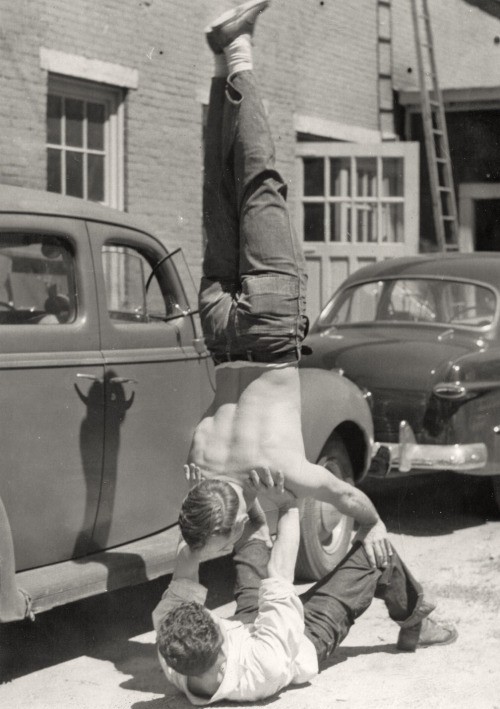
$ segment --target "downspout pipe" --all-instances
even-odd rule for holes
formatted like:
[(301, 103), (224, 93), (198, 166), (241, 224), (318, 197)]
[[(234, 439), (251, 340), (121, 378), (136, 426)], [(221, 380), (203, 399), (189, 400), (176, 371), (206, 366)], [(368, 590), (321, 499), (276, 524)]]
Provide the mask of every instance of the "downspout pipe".
[(22, 620), (28, 617), (34, 621), (31, 599), (28, 593), (17, 587), (16, 582), (14, 551), (11, 529), (5, 508), (0, 497), (0, 623)]

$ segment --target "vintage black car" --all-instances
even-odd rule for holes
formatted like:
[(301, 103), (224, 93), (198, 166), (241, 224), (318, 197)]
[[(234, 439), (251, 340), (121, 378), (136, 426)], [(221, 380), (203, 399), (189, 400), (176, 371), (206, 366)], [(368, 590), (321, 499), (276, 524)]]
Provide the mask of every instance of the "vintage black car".
[[(178, 536), (177, 520), (180, 503), (187, 490), (183, 472), (193, 430), (211, 400), (213, 376), (211, 360), (203, 344), (196, 312), (196, 292), (180, 250), (169, 251), (144, 223), (132, 216), (81, 200), (0, 185), (0, 447), (3, 462), (0, 471), (0, 622), (15, 620), (69, 601), (154, 578), (172, 570)], [(309, 459), (322, 461), (333, 473), (356, 482), (364, 476), (372, 453), (373, 431), (370, 409), (358, 388), (341, 376), (313, 369), (302, 374), (305, 448)], [(304, 504), (299, 572), (313, 579), (333, 567), (347, 547), (351, 522), (325, 505), (308, 500)]]
[(313, 325), (308, 342), (314, 353), (303, 362), (305, 367), (321, 367), (331, 371), (340, 371), (363, 390), (372, 407), (376, 448), (381, 445), (389, 449), (392, 461), (389, 475), (405, 475), (424, 472), (445, 471), (491, 477), (497, 503), (500, 508), (500, 252), (435, 254), (393, 259), (371, 265), (357, 271), (342, 284)]

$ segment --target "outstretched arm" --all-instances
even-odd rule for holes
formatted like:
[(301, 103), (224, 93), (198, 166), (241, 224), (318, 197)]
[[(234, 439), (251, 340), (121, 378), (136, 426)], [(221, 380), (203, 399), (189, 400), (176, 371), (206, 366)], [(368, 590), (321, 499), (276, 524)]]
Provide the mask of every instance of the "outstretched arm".
[(387, 530), (371, 500), (358, 488), (337, 478), (323, 467), (305, 461), (303, 467), (303, 477), (307, 482), (304, 487), (304, 496), (310, 496), (329, 503), (336, 507), (340, 512), (349, 516), (360, 524), (354, 541), (360, 541), (364, 547), (372, 567), (385, 567), (389, 563), (389, 558), (392, 554), (392, 545), (387, 536)]
[(202, 553), (198, 550), (192, 550), (182, 538), (179, 539), (172, 580), (187, 579), (199, 583), (199, 566), (202, 560)]
[(300, 539), (300, 528), (299, 511), (296, 499), (289, 496), (287, 502), (280, 507), (277, 529), (277, 535), (272, 549), (268, 566), (268, 572), (270, 578), (274, 577), (281, 578), (293, 583), (296, 563)]
[(359, 523), (359, 529), (355, 540), (362, 542), (372, 567), (382, 567), (386, 566), (392, 553), (392, 549), (385, 526), (372, 502), (362, 491), (350, 484), (339, 479), (325, 468), (319, 465), (310, 463), (304, 458), (299, 464), (296, 458), (291, 458), (283, 461), (283, 469), (286, 471), (284, 485), (298, 498), (310, 497), (331, 504), (342, 513), (351, 517)]
[(188, 601), (195, 601), (201, 604), (205, 604), (207, 590), (199, 584), (199, 564), (202, 559), (200, 551), (192, 551), (180, 536), (173, 574), (170, 583), (152, 614), (154, 629), (158, 630), (168, 613), (181, 604)]

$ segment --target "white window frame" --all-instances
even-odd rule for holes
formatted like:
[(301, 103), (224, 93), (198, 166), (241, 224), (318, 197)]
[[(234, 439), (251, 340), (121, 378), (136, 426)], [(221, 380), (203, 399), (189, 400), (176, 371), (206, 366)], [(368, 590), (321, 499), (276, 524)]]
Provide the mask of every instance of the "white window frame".
[[(91, 102), (103, 103), (105, 107), (104, 152), (104, 198), (101, 203), (108, 206), (123, 210), (124, 204), (124, 94), (122, 89), (107, 85), (97, 84), (71, 77), (49, 74), (48, 94)], [(52, 144), (47, 142), (46, 147), (66, 150), (68, 146)], [(61, 177), (62, 194), (66, 193), (64, 173)], [(86, 175), (84, 170), (84, 196), (86, 192)], [(71, 147), (71, 150), (80, 150), (85, 153), (85, 147), (81, 149)]]
[[(305, 142), (297, 144), (296, 148), (298, 175), (299, 203), (297, 227), (306, 248), (322, 244), (344, 248), (376, 249), (379, 254), (381, 249), (386, 249), (390, 252), (395, 246), (406, 245), (418, 252), (418, 231), (411, 230), (411, 236), (406, 228), (408, 224), (418, 224), (418, 210), (413, 199), (408, 199), (407, 186), (414, 183), (415, 176), (418, 172), (418, 144), (414, 143), (395, 142), (374, 144)], [(353, 229), (352, 240), (346, 240), (344, 227), (339, 241), (322, 240), (314, 241), (305, 241), (303, 232), (304, 214), (304, 205), (309, 203), (338, 204), (364, 205), (369, 204), (403, 204), (403, 240), (398, 242), (366, 241), (357, 241), (356, 220), (353, 220)], [(403, 162), (403, 196), (395, 196), (376, 194), (369, 196), (354, 196), (356, 175), (354, 159), (375, 158), (377, 165), (377, 186), (382, 184), (382, 158), (401, 158)], [(303, 158), (322, 158), (325, 162), (324, 196), (304, 196), (304, 177)], [(344, 158), (350, 160), (350, 196), (330, 195), (328, 160), (332, 158)], [(383, 232), (382, 227), (383, 211), (378, 209), (378, 219), (377, 240)], [(325, 236), (330, 233), (329, 210), (325, 208)]]
[[(419, 249), (419, 142), (381, 142), (377, 143), (331, 142), (301, 142), (296, 144), (296, 161), (297, 207), (295, 211), (297, 232), (302, 241), (309, 275), (308, 296), (308, 315), (312, 320), (345, 278), (361, 267), (379, 260), (417, 254)], [(346, 238), (347, 210), (349, 206), (371, 204), (396, 203), (403, 205), (403, 228), (402, 241), (357, 241), (355, 228), (350, 241)], [(353, 169), (354, 158), (377, 158), (377, 177), (381, 180), (381, 161), (383, 157), (403, 158), (403, 195), (391, 197), (378, 194), (371, 197), (353, 198), (356, 175)], [(343, 239), (336, 241), (326, 240), (330, 233), (330, 208), (325, 208), (324, 238), (320, 241), (304, 241), (304, 204), (313, 202), (322, 203), (327, 206), (332, 203), (346, 204), (346, 209), (342, 209), (340, 220)], [(350, 196), (330, 196), (328, 161), (332, 158), (351, 159), (351, 183)], [(325, 162), (325, 186), (323, 198), (304, 196), (304, 175), (303, 158), (323, 158)], [(383, 210), (378, 209), (377, 240), (382, 233)]]

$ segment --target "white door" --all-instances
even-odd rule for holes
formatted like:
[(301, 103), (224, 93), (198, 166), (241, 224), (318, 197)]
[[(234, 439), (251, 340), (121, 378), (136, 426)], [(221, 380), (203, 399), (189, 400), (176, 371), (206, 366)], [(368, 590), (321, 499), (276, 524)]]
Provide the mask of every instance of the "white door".
[(500, 251), (500, 183), (467, 183), (459, 185), (459, 213), (460, 231), (459, 236), (460, 250), (465, 252), (480, 251)]
[(375, 144), (321, 143), (297, 143), (299, 199), (297, 214), (297, 230), (302, 237), (309, 273), (308, 296), (308, 315), (313, 321), (323, 306), (346, 277), (359, 268), (372, 262), (384, 259), (418, 253), (419, 233), (419, 143), (397, 142)]

